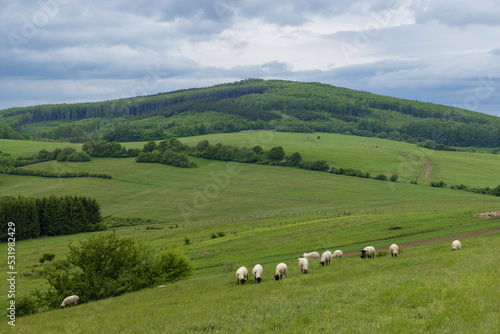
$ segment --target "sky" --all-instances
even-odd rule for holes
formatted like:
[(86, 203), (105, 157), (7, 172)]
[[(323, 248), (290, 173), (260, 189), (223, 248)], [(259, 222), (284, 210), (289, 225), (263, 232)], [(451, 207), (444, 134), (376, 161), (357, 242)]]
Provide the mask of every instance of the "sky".
[(494, 0), (372, 0), (368, 1), (346, 0), (188, 0), (184, 1), (158, 0), (143, 1), (131, 0), (83, 0), (0, 0), (0, 109), (44, 104), (101, 101), (156, 93), (188, 88), (203, 87), (250, 78), (279, 79), (306, 82), (318, 82), (401, 98), (459, 107), (500, 117), (500, 8)]

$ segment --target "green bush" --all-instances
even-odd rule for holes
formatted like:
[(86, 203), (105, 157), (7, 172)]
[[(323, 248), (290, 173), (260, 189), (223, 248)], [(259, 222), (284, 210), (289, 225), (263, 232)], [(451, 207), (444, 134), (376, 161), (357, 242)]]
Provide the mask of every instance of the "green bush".
[(445, 181), (431, 181), (430, 185), (433, 187), (446, 187), (446, 183), (443, 182)]
[(47, 268), (45, 276), (50, 286), (49, 291), (40, 295), (39, 299), (44, 301), (49, 308), (56, 306), (56, 301), (62, 301), (66, 296), (75, 294), (79, 296), (82, 302), (97, 300), (122, 294), (128, 292), (135, 291), (161, 283), (170, 282), (192, 274), (193, 268), (188, 259), (178, 247), (171, 247), (159, 256), (155, 256), (152, 248), (130, 237), (118, 238), (114, 232), (96, 236), (92, 236), (88, 239), (80, 242), (80, 246), (69, 245), (69, 253), (66, 258), (69, 264), (75, 268), (71, 270), (65, 267), (61, 269)]
[(376, 178), (373, 179), (378, 180), (385, 181), (389, 180), (387, 176), (384, 174), (380, 174), (374, 177)]
[(56, 254), (50, 253), (45, 253), (39, 258), (39, 262), (43, 264), (46, 261), (50, 262), (51, 261), (54, 259), (55, 255)]
[(38, 309), (38, 307), (37, 302), (35, 297), (30, 295), (26, 295), (16, 299), (15, 308), (16, 306), (16, 316), (22, 317), (23, 316), (37, 313)]

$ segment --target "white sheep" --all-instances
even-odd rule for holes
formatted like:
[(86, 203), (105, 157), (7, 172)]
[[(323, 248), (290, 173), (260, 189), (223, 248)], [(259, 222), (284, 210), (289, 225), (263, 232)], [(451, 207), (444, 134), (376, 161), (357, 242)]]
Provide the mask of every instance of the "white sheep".
[(77, 306), (80, 300), (80, 298), (76, 295), (71, 295), (73, 296), (66, 297), (63, 301), (60, 307), (60, 308), (64, 308), (67, 306), (73, 305)]
[(361, 258), (363, 259), (367, 257), (370, 258), (375, 258), (376, 249), (375, 248), (371, 246), (368, 246), (361, 250)]
[(260, 264), (256, 264), (258, 265), (255, 265), (252, 271), (255, 282), (256, 280), (259, 284), (260, 283), (262, 278), (263, 268)]
[(299, 268), (303, 274), (307, 274), (308, 272), (308, 259), (306, 258), (298, 258), (298, 264)]
[(461, 248), (461, 242), (458, 240), (456, 240), (452, 242), (452, 250), (451, 248), (452, 252), (454, 250), (460, 250)]
[(325, 264), (329, 265), (332, 257), (332, 253), (330, 251), (326, 251), (321, 255), (321, 259), (320, 264), (324, 266)]
[(392, 244), (389, 248), (390, 252), (392, 257), (397, 257), (399, 253), (399, 248), (396, 244)]
[(248, 271), (246, 267), (240, 267), (236, 272), (237, 282), (243, 284), (244, 284), (247, 279), (248, 281)]
[(276, 280), (278, 280), (282, 278), (284, 275), (287, 279), (287, 267), (285, 263), (281, 263), (277, 265), (275, 274), (274, 276)]
[(312, 259), (316, 258), (320, 258), (320, 256), (318, 252), (311, 252), (309, 253), (303, 253), (302, 256), (303, 258)]
[(337, 250), (333, 252), (332, 257), (333, 258), (343, 258), (343, 252), (341, 250)]

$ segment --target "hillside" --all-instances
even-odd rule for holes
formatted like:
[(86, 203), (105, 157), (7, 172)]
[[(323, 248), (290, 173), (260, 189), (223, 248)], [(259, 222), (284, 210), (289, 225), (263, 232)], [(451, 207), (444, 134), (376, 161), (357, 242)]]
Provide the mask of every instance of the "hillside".
[(386, 138), (411, 142), (422, 142), (429, 140), (448, 146), (500, 147), (500, 118), (447, 106), (399, 99), (317, 83), (307, 83), (273, 80), (248, 79), (243, 81), (204, 88), (184, 90), (134, 98), (92, 103), (46, 105), (22, 108), (13, 108), (0, 111), (0, 138), (16, 139), (25, 138), (68, 140), (75, 142), (102, 139), (110, 141), (127, 141), (156, 140), (172, 137), (180, 137), (256, 129), (271, 129), (283, 132), (314, 132), (347, 133), (361, 136)]
[[(499, 155), (461, 152), (440, 152), (397, 141), (327, 133), (310, 134), (267, 131), (252, 131), (181, 138), (183, 143), (193, 146), (203, 139), (241, 147), (262, 146), (266, 151), (280, 144), (288, 155), (297, 150), (306, 159), (323, 159), (337, 167), (357, 168), (370, 173), (400, 174), (397, 183), (286, 167), (191, 158), (197, 162), (199, 168), (179, 168), (167, 165), (138, 163), (132, 158), (93, 158), (86, 162), (48, 161), (22, 167), (35, 170), (110, 173), (111, 179), (83, 178), (69, 179), (0, 174), (0, 196), (8, 195), (37, 197), (74, 195), (94, 197), (100, 204), (106, 222), (123, 222), (116, 230), (118, 236), (130, 236), (148, 243), (158, 252), (173, 243), (179, 244), (196, 268), (193, 276), (161, 288), (153, 288), (98, 301), (87, 302), (74, 308), (55, 310), (17, 318), (16, 329), (21, 332), (145, 332), (161, 333), (208, 332), (267, 332), (279, 329), (288, 332), (406, 332), (414, 328), (422, 328), (421, 332), (455, 331), (460, 332), (491, 332), (498, 327), (496, 304), (498, 297), (496, 264), (500, 255), (491, 251), (491, 245), (499, 243), (498, 220), (473, 217), (474, 213), (498, 210), (499, 197), (430, 186), (424, 175), (426, 166), (421, 157), (432, 164), (431, 178), (453, 184), (494, 187), (498, 185)], [(58, 262), (67, 257), (69, 243), (76, 244), (99, 232), (16, 240), (16, 300), (36, 289), (47, 289), (38, 260), (45, 252), (53, 253)], [(18, 156), (70, 146), (80, 150), (81, 144), (10, 140), (0, 140), (2, 151)], [(342, 249), (347, 256), (324, 267), (312, 261), (309, 275), (299, 275), (296, 258), (304, 251), (320, 251)], [(237, 286), (234, 273), (239, 266), (251, 267), (259, 262), (264, 266), (264, 282)], [(369, 260), (359, 260), (359, 249), (370, 244), (383, 252), (392, 242), (403, 246), (400, 258), (384, 256)], [(272, 276), (278, 262), (288, 263), (288, 279), (276, 283)], [(451, 240), (460, 238), (464, 248), (459, 252), (450, 252)], [(141, 148), (146, 142), (122, 143), (128, 148)], [(0, 295), (0, 306), (6, 308), (9, 301), (6, 293)], [(2, 243), (0, 252), (8, 253), (7, 243)], [(8, 282), (4, 280), (0, 288), (8, 292)], [(6, 260), (0, 270), (8, 272)]]

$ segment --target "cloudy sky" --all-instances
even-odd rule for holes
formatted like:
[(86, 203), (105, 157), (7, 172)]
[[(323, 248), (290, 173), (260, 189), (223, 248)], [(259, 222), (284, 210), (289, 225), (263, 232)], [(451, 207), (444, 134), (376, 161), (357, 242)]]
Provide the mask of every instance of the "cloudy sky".
[(281, 79), (308, 82), (319, 82), (402, 98), (456, 106), (500, 117), (500, 8), (494, 0), (363, 0), (187, 0), (113, 1), (91, 0), (84, 1), (70, 0), (1, 0), (0, 9), (0, 109), (41, 104), (107, 100), (195, 87), (202, 87), (249, 78)]

